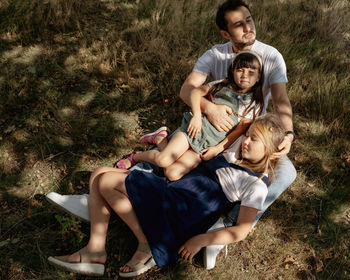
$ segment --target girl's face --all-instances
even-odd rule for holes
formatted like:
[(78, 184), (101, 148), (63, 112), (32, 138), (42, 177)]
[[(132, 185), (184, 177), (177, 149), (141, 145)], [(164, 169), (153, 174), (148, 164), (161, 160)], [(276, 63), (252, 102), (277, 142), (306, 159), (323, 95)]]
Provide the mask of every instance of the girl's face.
[(247, 160), (251, 162), (252, 163), (256, 163), (263, 159), (264, 158), (266, 153), (265, 146), (260, 138), (255, 132), (252, 126), (251, 126), (246, 133), (244, 138), (243, 139), (241, 147), (242, 151), (242, 158)]
[(242, 68), (238, 68), (234, 69), (233, 76), (234, 76), (234, 80), (237, 86), (242, 90), (238, 91), (241, 93), (245, 93), (249, 92), (254, 85), (259, 81), (260, 77), (259, 69), (260, 67), (258, 61), (254, 60), (253, 65), (254, 63), (255, 69), (251, 68), (245, 68), (247, 67)]

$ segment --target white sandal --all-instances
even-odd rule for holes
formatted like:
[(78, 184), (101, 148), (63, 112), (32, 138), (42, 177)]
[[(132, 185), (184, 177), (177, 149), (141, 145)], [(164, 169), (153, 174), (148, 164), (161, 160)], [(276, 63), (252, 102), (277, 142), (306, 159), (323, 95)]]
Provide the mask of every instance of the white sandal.
[[(137, 276), (147, 271), (151, 268), (156, 265), (156, 264), (152, 256), (151, 256), (149, 260), (144, 264), (143, 264), (139, 261), (137, 259), (133, 258), (128, 262), (125, 264), (128, 266), (133, 270), (129, 272), (123, 272), (119, 271), (119, 275), (126, 278), (133, 277)], [(141, 251), (147, 254), (151, 254), (151, 250), (148, 244), (144, 243), (139, 243), (137, 250)]]
[(68, 262), (68, 255), (64, 256), (49, 257), (48, 260), (51, 264), (61, 269), (76, 273), (81, 274), (92, 276), (104, 276), (105, 265), (100, 263), (92, 263), (91, 261), (106, 255), (106, 252), (101, 252), (91, 253), (87, 251), (86, 246), (79, 251), (80, 257), (80, 262)]

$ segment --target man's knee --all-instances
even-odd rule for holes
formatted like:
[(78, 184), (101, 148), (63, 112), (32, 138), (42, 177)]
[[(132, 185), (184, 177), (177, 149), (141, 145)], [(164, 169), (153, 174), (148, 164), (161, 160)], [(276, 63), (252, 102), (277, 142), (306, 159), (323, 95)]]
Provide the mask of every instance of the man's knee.
[(282, 188), (285, 189), (290, 185), (293, 183), (296, 178), (297, 174), (296, 170), (293, 164), (287, 156), (282, 156), (276, 168), (275, 173), (274, 179), (272, 183), (275, 184), (281, 185)]

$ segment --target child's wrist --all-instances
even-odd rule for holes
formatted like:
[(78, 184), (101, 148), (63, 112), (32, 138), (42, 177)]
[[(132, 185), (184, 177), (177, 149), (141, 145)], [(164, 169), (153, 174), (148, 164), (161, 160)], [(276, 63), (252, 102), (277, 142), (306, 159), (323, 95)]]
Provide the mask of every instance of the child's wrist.
[(220, 152), (224, 151), (224, 146), (222, 144), (218, 144), (217, 146), (216, 144), (216, 147), (219, 153), (222, 153)]
[(201, 112), (197, 112), (199, 113), (193, 113), (193, 118), (201, 118)]

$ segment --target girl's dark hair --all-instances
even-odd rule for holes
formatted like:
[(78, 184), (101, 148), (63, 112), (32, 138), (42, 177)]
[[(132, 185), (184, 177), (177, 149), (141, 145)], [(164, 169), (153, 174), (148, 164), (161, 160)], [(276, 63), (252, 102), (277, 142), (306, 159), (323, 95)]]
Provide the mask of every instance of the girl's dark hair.
[(238, 9), (238, 8), (242, 6), (248, 9), (249, 12), (252, 13), (251, 12), (248, 5), (243, 1), (239, 0), (229, 0), (220, 5), (217, 11), (216, 18), (216, 23), (220, 30), (228, 31), (227, 22), (227, 21), (225, 18), (225, 14), (230, 11), (234, 11)]
[[(232, 86), (233, 90), (237, 90), (240, 89), (236, 83), (234, 79), (233, 71), (236, 69), (245, 68), (249, 68), (256, 69), (254, 62), (257, 61), (260, 67), (259, 68), (260, 78), (258, 82), (252, 87), (251, 92), (253, 92), (253, 96), (250, 103), (243, 112), (243, 116), (247, 115), (251, 111), (253, 110), (253, 120), (256, 116), (261, 115), (264, 105), (264, 98), (262, 89), (263, 85), (264, 78), (263, 73), (263, 67), (260, 63), (258, 59), (254, 54), (245, 52), (240, 54), (238, 53), (234, 60), (230, 65), (228, 69), (228, 77), (221, 82), (216, 84), (211, 87), (206, 97), (212, 102), (214, 102), (214, 97), (216, 93), (224, 87)], [(255, 106), (252, 105), (255, 100)], [(258, 108), (258, 110), (255, 109)]]

